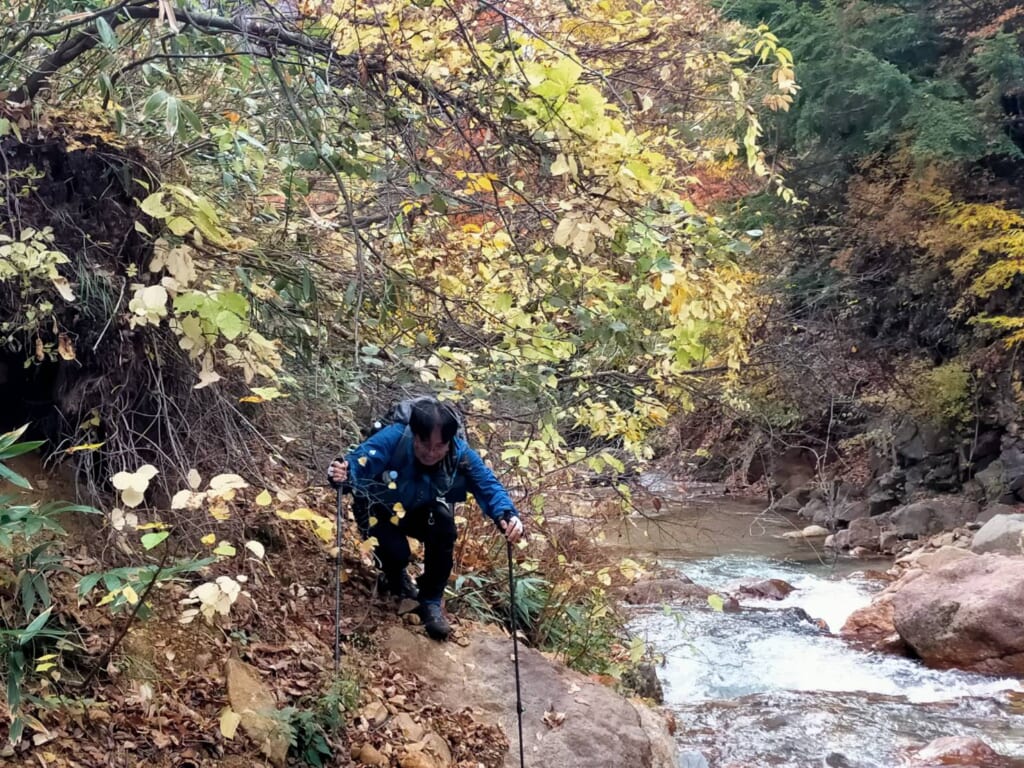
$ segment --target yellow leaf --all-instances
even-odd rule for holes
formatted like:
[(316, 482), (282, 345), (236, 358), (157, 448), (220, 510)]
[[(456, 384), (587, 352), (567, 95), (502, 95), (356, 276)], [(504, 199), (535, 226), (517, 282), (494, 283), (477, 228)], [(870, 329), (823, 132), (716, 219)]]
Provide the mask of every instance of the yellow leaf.
[(103, 441), (98, 443), (92, 443), (73, 446), (65, 450), (66, 453), (70, 454), (82, 451), (91, 451), (96, 450), (104, 445)]
[(216, 534), (211, 533), (202, 537), (201, 541), (203, 544), (208, 546), (213, 544), (216, 540)]
[(359, 549), (363, 554), (367, 554), (373, 551), (379, 544), (377, 537), (370, 537), (359, 544)]
[(213, 504), (209, 510), (210, 514), (215, 520), (224, 521), (230, 519), (231, 515), (229, 510), (226, 505), (220, 504)]
[(130, 585), (123, 586), (122, 593), (125, 598), (130, 604), (134, 605), (138, 603), (139, 599), (138, 595), (135, 591)]
[(219, 724), (220, 730), (225, 739), (233, 739), (242, 717), (227, 706), (221, 713)]
[(271, 503), (272, 499), (271, 495), (268, 490), (264, 490), (259, 494), (258, 494), (255, 500), (255, 504), (259, 506), (267, 506)]

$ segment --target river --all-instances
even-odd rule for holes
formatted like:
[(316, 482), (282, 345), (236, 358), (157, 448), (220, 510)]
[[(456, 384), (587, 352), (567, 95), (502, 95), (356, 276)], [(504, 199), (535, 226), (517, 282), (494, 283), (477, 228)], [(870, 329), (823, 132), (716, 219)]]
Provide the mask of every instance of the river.
[(744, 610), (734, 614), (667, 605), (637, 611), (631, 624), (665, 659), (657, 671), (665, 689), (665, 704), (674, 712), (684, 768), (809, 768), (813, 766), (892, 768), (903, 764), (911, 751), (940, 736), (977, 736), (1003, 755), (1024, 758), (1024, 717), (1011, 710), (1006, 691), (1021, 689), (1021, 681), (930, 669), (911, 659), (857, 650), (835, 637), (793, 617), (799, 607), (837, 632), (852, 611), (868, 602), (882, 584), (868, 575), (871, 568), (885, 569), (890, 563), (831, 559), (811, 543), (780, 538), (797, 523), (764, 513), (762, 501), (708, 497), (673, 503), (655, 518), (634, 518), (606, 533), (607, 544), (623, 551), (652, 557), (705, 586), (728, 593), (740, 584), (778, 577), (797, 588), (783, 601), (741, 599)]

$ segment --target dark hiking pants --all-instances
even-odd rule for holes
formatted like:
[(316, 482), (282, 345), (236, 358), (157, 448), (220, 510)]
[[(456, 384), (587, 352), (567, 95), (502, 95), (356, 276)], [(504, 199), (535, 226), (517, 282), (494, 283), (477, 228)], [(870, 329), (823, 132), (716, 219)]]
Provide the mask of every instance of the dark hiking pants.
[(381, 570), (391, 583), (400, 584), (400, 575), (412, 557), (407, 536), (421, 541), (424, 545), (424, 573), (418, 578), (419, 598), (421, 602), (440, 602), (454, 564), (453, 556), (457, 534), (453, 511), (445, 502), (436, 502), (410, 511), (394, 525), (391, 521), (394, 512), (382, 505), (370, 504), (368, 518), (376, 518), (376, 525), (368, 525), (368, 535), (377, 538), (378, 542), (375, 553), (381, 564)]

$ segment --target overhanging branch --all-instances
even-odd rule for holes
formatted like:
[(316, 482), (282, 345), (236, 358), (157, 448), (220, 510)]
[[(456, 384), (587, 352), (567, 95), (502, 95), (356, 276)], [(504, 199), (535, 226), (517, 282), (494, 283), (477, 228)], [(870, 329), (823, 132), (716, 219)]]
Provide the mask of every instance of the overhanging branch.
[[(180, 23), (207, 34), (228, 34), (240, 36), (250, 44), (262, 47), (269, 51), (282, 47), (299, 50), (323, 59), (331, 65), (376, 75), (384, 71), (383, 59), (369, 60), (357, 55), (338, 55), (328, 43), (265, 21), (227, 18), (175, 8), (173, 12)], [(96, 19), (102, 18), (113, 29), (133, 21), (159, 18), (160, 14), (158, 0), (134, 0), (125, 4), (118, 4), (102, 14), (94, 14), (83, 18), (81, 30), (57, 47), (22, 84), (10, 94), (9, 99), (15, 101), (30, 101), (47, 85), (52, 76), (101, 43)], [(59, 31), (73, 30), (74, 24), (60, 26)], [(31, 37), (42, 37), (42, 33), (37, 32)]]

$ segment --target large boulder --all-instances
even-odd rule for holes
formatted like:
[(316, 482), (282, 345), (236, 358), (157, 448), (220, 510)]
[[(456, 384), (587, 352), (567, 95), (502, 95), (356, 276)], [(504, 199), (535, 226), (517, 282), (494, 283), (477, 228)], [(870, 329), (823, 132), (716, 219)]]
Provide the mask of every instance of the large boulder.
[(928, 536), (963, 525), (977, 517), (979, 510), (978, 504), (957, 497), (939, 497), (909, 504), (889, 512), (885, 517), (888, 528), (897, 532), (901, 538), (907, 539)]
[[(677, 748), (663, 718), (645, 705), (626, 699), (607, 687), (555, 663), (537, 651), (519, 645), (526, 764), (572, 768), (677, 768)], [(505, 761), (506, 768), (516, 768), (519, 764), (516, 705), (516, 677), (511, 658), (512, 640), (495, 629), (477, 628), (465, 648), (453, 643), (440, 644), (398, 626), (391, 629), (385, 641), (387, 649), (400, 657), (403, 666), (421, 677), (436, 704), (458, 711), (471, 707), (477, 717), (501, 726), (512, 743)]]
[(983, 525), (975, 534), (971, 546), (971, 550), (977, 553), (986, 553), (991, 552), (1012, 555), (1019, 555), (1024, 554), (1024, 514), (1003, 514), (995, 516)]
[(928, 665), (941, 668), (958, 668), (997, 675), (1024, 675), (1024, 567), (1024, 559), (988, 554), (959, 560), (938, 568), (928, 570), (893, 589), (893, 620), (896, 630), (910, 648)]

